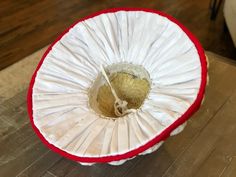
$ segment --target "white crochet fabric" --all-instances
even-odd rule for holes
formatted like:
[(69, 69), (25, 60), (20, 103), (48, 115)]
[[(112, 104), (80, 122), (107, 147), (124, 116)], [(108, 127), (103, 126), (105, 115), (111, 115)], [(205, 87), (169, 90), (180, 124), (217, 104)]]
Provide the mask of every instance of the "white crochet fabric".
[[(66, 152), (75, 156), (82, 157), (103, 157), (123, 154), (140, 147), (150, 141), (172, 124), (192, 105), (196, 98), (200, 87), (201, 79), (201, 65), (198, 53), (194, 44), (178, 25), (169, 20), (165, 17), (150, 12), (136, 11), (118, 11), (113, 13), (105, 13), (83, 21), (77, 24), (72, 28), (55, 44), (47, 55), (36, 76), (33, 88), (32, 103), (34, 123), (40, 132), (49, 143)], [(90, 108), (88, 95), (88, 91), (99, 73), (101, 64), (105, 67), (117, 63), (128, 63), (136, 65), (141, 65), (149, 73), (151, 81), (151, 89), (141, 108), (136, 111), (116, 120), (107, 119), (103, 119)], [(156, 145), (141, 154), (149, 153), (157, 149), (162, 143)], [(120, 164), (128, 159), (122, 159), (121, 161), (109, 162), (112, 164)], [(171, 134), (174, 135), (183, 129), (184, 125)]]

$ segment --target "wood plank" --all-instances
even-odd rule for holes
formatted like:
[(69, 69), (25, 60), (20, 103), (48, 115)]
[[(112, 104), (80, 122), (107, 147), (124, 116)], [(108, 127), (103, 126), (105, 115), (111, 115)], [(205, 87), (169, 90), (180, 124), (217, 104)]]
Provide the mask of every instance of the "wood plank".
[(22, 152), (22, 150), (26, 150), (26, 148), (30, 147), (29, 145), (39, 142), (38, 138), (35, 135), (32, 129), (28, 123), (27, 125), (26, 125), (12, 134), (11, 134), (5, 138), (0, 141), (0, 149), (1, 155), (6, 157), (10, 156), (14, 156), (14, 157), (18, 154)]
[[(234, 94), (221, 110), (214, 118), (215, 122), (211, 122), (212, 125), (214, 123), (218, 126), (214, 126), (216, 127), (209, 129), (213, 132), (211, 132), (215, 138), (219, 137), (216, 143), (215, 143), (213, 152), (210, 155), (204, 162), (198, 170), (196, 177), (205, 176), (213, 177), (214, 176), (220, 176), (224, 170), (228, 167), (232, 160), (235, 156), (236, 152), (236, 141), (234, 141), (236, 134), (235, 118), (236, 112), (236, 90)], [(210, 135), (209, 134), (207, 138), (208, 140)], [(223, 125), (226, 124), (225, 126)], [(215, 130), (215, 135), (214, 133)]]
[(15, 176), (19, 173), (26, 168), (41, 156), (47, 152), (48, 150), (40, 141), (38, 137), (37, 138), (31, 127), (29, 124), (25, 125), (25, 126), (18, 130), (14, 133), (0, 141), (0, 150), (1, 154), (0, 159), (0, 176), (8, 177), (9, 176)]
[(162, 176), (162, 175), (172, 162), (173, 158), (166, 148), (165, 149), (165, 144), (164, 144), (156, 151), (148, 155), (143, 156), (140, 162), (136, 165), (130, 170), (129, 170), (125, 176), (134, 177), (141, 177), (146, 176), (150, 177), (154, 176), (157, 177)]
[(6, 134), (10, 134), (19, 129), (28, 123), (29, 123), (29, 119), (27, 111), (26, 94), (26, 89), (15, 96), (5, 101), (1, 104), (0, 111), (0, 120), (2, 128), (0, 132), (2, 132), (2, 134), (0, 134), (0, 139), (5, 138), (3, 137), (8, 135)]
[(23, 170), (29, 166), (36, 160), (41, 156), (49, 150), (40, 142), (38, 142), (26, 150), (24, 151), (16, 157), (12, 157), (12, 159), (7, 159), (10, 161), (4, 161), (4, 165), (3, 163), (0, 167), (0, 175), (3, 176), (9, 177), (11, 176), (15, 176)]
[(107, 7), (107, 1), (94, 1), (91, 3), (88, 1), (79, 1), (75, 0), (67, 1), (53, 1), (48, 0), (44, 1), (34, 1), (28, 9), (27, 7), (28, 2), (23, 3), (26, 8), (22, 7), (22, 9), (18, 10), (13, 13), (2, 17), (0, 25), (1, 26), (0, 37), (1, 35), (0, 47), (0, 56), (1, 62), (0, 69), (1, 69), (36, 51), (52, 42), (58, 35), (75, 21), (80, 18), (89, 14), (95, 11), (100, 10)]
[(1, 119), (0, 120), (0, 141), (3, 137), (4, 138), (13, 132), (16, 131), (16, 128), (12, 126), (12, 125), (5, 121)]
[(49, 151), (35, 161), (29, 166), (18, 174), (17, 176), (20, 177), (36, 177), (41, 176), (46, 173), (44, 172), (46, 171), (58, 161), (63, 158), (60, 155), (55, 153), (50, 150)]
[(49, 151), (41, 142), (32, 129), (29, 123), (29, 119), (27, 114), (26, 97), (26, 89), (13, 97), (3, 102), (3, 105), (0, 110), (1, 112), (0, 121), (5, 123), (0, 125), (2, 126), (1, 132), (5, 133), (6, 130), (7, 134), (3, 134), (0, 139), (0, 150), (1, 154), (0, 159), (0, 176), (14, 176), (19, 173), (23, 175), (27, 175), (31, 176), (32, 172), (36, 174), (38, 168), (38, 173), (39, 175), (40, 169), (45, 169), (43, 172), (48, 169), (44, 166), (42, 164), (46, 165), (49, 169), (49, 164), (53, 165), (52, 161), (62, 157), (53, 153), (44, 154)]
[(232, 94), (232, 92), (236, 87), (236, 85), (234, 84), (236, 80), (234, 76), (236, 72), (236, 67), (220, 60), (224, 59), (216, 55), (212, 55), (210, 56), (209, 57), (209, 67), (209, 86), (206, 88), (210, 90), (213, 86), (213, 88), (218, 90), (218, 91), (228, 95)]
[(227, 176), (226, 173), (232, 171), (227, 168), (232, 168), (233, 163), (232, 160), (234, 160), (234, 155), (236, 151), (235, 149), (236, 145), (235, 141), (232, 141), (232, 137), (234, 139), (236, 135), (236, 130), (233, 130), (231, 133), (222, 139), (218, 140), (218, 141), (215, 146), (213, 151), (211, 153), (201, 165), (197, 171), (196, 175), (194, 175), (194, 177), (198, 177), (205, 176), (209, 177), (222, 176)]
[(19, 111), (19, 109), (23, 109), (19, 107), (26, 103), (26, 101), (27, 89), (25, 89), (19, 93), (16, 94), (12, 97), (8, 99), (1, 103), (0, 104), (1, 105), (0, 108), (0, 114), (1, 116), (4, 112), (6, 112), (4, 113), (9, 112), (10, 115), (11, 113), (11, 117), (15, 112)]
[(236, 175), (236, 156), (231, 156), (233, 157), (229, 158), (230, 163), (229, 166), (226, 167), (223, 171), (221, 176), (219, 177), (235, 177)]
[(47, 172), (40, 177), (58, 177), (54, 175), (49, 172)]
[(114, 166), (107, 164), (95, 164), (99, 171), (99, 175), (98, 176), (104, 177), (108, 177), (112, 176), (115, 177), (126, 176), (129, 172), (130, 171), (141, 161), (145, 158), (142, 156), (138, 156), (133, 159), (128, 161), (123, 164), (118, 166)]
[(63, 177), (65, 176), (78, 165), (76, 162), (69, 160), (65, 158), (63, 158), (59, 161), (46, 172), (47, 173), (53, 174), (54, 175), (58, 177)]
[(23, 105), (17, 108), (16, 109), (16, 110), (14, 115), (12, 112), (6, 112), (2, 113), (2, 116), (1, 114), (0, 119), (2, 119), (7, 122), (11, 125), (17, 129), (18, 129), (25, 125), (29, 123), (29, 119), (28, 114), (26, 108), (26, 103), (23, 104)]
[(229, 58), (222, 56), (219, 55), (210, 51), (206, 51), (206, 55), (210, 58), (217, 58), (217, 61), (220, 61), (228, 64), (232, 66), (233, 67), (235, 67), (236, 65), (236, 60), (233, 60)]
[(4, 16), (4, 15), (6, 16), (14, 13), (20, 10), (24, 10), (22, 9), (27, 8), (31, 6), (32, 6), (33, 3), (35, 3), (35, 2), (31, 2), (31, 1), (27, 3), (26, 2), (28, 1), (1, 1), (0, 3), (1, 7), (5, 7), (3, 8), (1, 8), (0, 15), (0, 16)]
[(105, 175), (105, 171), (101, 170), (98, 169), (98, 167), (97, 169), (95, 165), (90, 166), (86, 166), (78, 165), (78, 166), (70, 171), (71, 172), (64, 177), (88, 177), (92, 176), (101, 177), (104, 175)]
[(80, 164), (64, 158), (58, 162), (51, 168), (48, 171), (49, 173), (59, 177), (65, 176), (70, 177), (74, 176), (79, 177), (88, 177), (93, 176), (100, 177), (98, 176), (105, 177), (110, 177), (110, 176), (114, 177), (118, 177), (123, 176), (134, 166), (138, 163), (141, 158), (142, 157), (138, 157), (136, 158), (131, 160), (119, 166), (113, 166), (106, 164), (95, 164), (91, 166), (86, 166), (80, 165)]

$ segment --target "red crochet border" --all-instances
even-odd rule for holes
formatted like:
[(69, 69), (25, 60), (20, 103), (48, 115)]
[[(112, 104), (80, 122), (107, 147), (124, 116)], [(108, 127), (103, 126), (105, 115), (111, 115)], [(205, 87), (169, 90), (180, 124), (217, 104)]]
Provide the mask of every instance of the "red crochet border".
[[(31, 122), (33, 128), (36, 133), (42, 141), (47, 146), (54, 151), (67, 158), (71, 159), (75, 161), (90, 163), (99, 162), (105, 162), (118, 161), (124, 159), (130, 158), (139, 154), (148, 149), (154, 145), (170, 136), (170, 133), (176, 128), (183, 123), (192, 116), (194, 112), (198, 110), (201, 104), (202, 98), (203, 100), (207, 79), (207, 64), (205, 56), (204, 51), (197, 39), (190, 33), (190, 31), (175, 19), (172, 17), (162, 12), (150, 9), (140, 8), (112, 8), (114, 9), (109, 9), (101, 11), (86, 17), (82, 19), (75, 23), (61, 34), (50, 46), (44, 54), (37, 67), (33, 75), (29, 86), (27, 99), (28, 107), (28, 112)], [(136, 149), (130, 151), (123, 154), (109, 156), (97, 157), (82, 157), (76, 156), (64, 151), (49, 143), (40, 132), (34, 123), (33, 117), (32, 102), (32, 90), (34, 85), (35, 79), (37, 72), (40, 68), (45, 58), (57, 41), (58, 41), (74, 26), (78, 23), (87, 19), (106, 13), (114, 13), (118, 11), (141, 11), (153, 13), (163, 16), (167, 18), (171, 21), (179, 26), (187, 35), (194, 44), (198, 52), (200, 58), (201, 66), (201, 83), (200, 87), (199, 92), (195, 101), (194, 102), (185, 113), (172, 124), (168, 127), (161, 133), (144, 145), (141, 146)]]

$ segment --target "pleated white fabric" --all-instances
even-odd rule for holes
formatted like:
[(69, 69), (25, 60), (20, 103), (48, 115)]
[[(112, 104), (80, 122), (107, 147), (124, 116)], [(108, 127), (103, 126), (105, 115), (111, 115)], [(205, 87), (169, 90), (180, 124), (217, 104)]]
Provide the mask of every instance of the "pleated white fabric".
[[(117, 11), (119, 12), (103, 14), (86, 20), (81, 22), (76, 25), (56, 43), (46, 57), (40, 69), (38, 70), (33, 88), (33, 112), (34, 122), (36, 126), (49, 143), (71, 154), (83, 157), (99, 157), (122, 154), (137, 148), (143, 145), (158, 135), (180, 117), (187, 110), (197, 97), (201, 79), (201, 68), (199, 56), (193, 43), (181, 29), (180, 27), (166, 18), (159, 15), (147, 12), (137, 11)], [(151, 81), (151, 87), (150, 92), (142, 107), (135, 112), (114, 120), (100, 118), (89, 106), (88, 90), (100, 72), (100, 65), (107, 66), (114, 64), (123, 62), (142, 66), (149, 72)], [(152, 152), (155, 148), (152, 149), (147, 152)]]

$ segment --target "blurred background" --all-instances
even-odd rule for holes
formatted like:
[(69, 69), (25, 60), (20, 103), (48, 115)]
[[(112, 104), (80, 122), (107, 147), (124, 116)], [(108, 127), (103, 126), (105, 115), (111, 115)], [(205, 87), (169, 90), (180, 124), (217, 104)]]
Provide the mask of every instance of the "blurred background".
[[(100, 10), (109, 8), (120, 7), (137, 7), (150, 8), (162, 11), (171, 15), (181, 22), (183, 24), (197, 37), (205, 49), (232, 59), (236, 59), (236, 51), (235, 47), (236, 43), (236, 24), (234, 21), (236, 10), (236, 0), (157, 0), (153, 1), (145, 0), (128, 0), (70, 0), (66, 1), (62, 0), (15, 0), (0, 0), (0, 70), (16, 62), (51, 43), (55, 40), (57, 36), (72, 24), (83, 17)], [(235, 44), (232, 42), (234, 37)]]

